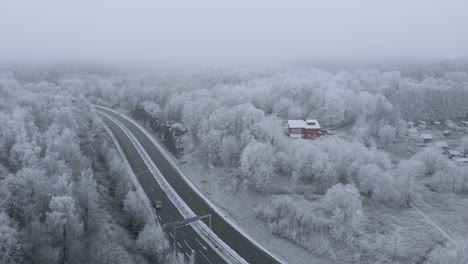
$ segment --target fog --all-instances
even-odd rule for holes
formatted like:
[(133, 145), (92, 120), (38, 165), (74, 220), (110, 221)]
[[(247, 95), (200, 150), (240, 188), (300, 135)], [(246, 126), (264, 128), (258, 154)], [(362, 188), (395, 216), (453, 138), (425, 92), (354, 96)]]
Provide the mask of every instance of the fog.
[(271, 63), (309, 60), (319, 58), (423, 58), (460, 57), (468, 55), (468, 28), (468, 1), (408, 1), (404, 0), (382, 1), (188, 1), (76, 1), (2, 1), (0, 11), (0, 60), (11, 62), (46, 63), (61, 62), (86, 62), (140, 64), (196, 64)]

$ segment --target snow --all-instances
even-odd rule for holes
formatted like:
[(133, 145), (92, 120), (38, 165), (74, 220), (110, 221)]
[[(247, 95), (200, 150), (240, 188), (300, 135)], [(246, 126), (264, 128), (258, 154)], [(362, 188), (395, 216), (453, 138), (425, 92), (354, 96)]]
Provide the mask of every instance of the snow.
[(434, 138), (429, 134), (421, 134), (421, 138), (426, 139), (424, 140), (429, 140)]
[[(249, 191), (244, 191), (238, 192), (233, 185), (227, 184), (226, 177), (229, 177), (229, 171), (217, 168), (210, 173), (201, 167), (195, 157), (188, 155), (183, 158), (188, 162), (181, 166), (185, 173), (207, 197), (221, 209), (248, 233), (262, 245), (289, 263), (305, 264), (314, 263), (329, 263), (329, 259), (314, 254), (286, 239), (272, 235), (269, 231), (264, 221), (258, 218), (256, 212), (256, 207), (270, 198), (259, 192)], [(208, 180), (208, 183), (202, 183), (201, 180)], [(283, 185), (288, 185), (285, 181)], [(277, 181), (275, 185), (279, 185)]]
[[(419, 257), (424, 255), (437, 243), (443, 243), (454, 234), (464, 236), (468, 227), (468, 196), (464, 195), (442, 194), (436, 193), (425, 188), (420, 188), (418, 194), (417, 205), (417, 209), (407, 209), (391, 206), (383, 206), (373, 203), (363, 203), (364, 214), (368, 217), (366, 224), (366, 230), (359, 245), (353, 245), (349, 248), (343, 248), (339, 249), (344, 256), (354, 250), (363, 250), (359, 259), (360, 263), (393, 263), (398, 262), (403, 263), (418, 261)], [(275, 178), (270, 194), (267, 196), (261, 193), (248, 190), (239, 191), (228, 179), (233, 177), (232, 173), (234, 169), (213, 168), (210, 173), (197, 162), (197, 158), (187, 154), (184, 158), (183, 169), (192, 180), (213, 202), (230, 216), (245, 230), (262, 244), (276, 254), (292, 263), (330, 263), (330, 259), (325, 258), (310, 252), (299, 246), (285, 239), (270, 234), (268, 229), (264, 222), (257, 217), (256, 210), (257, 206), (267, 201), (276, 194), (287, 194), (298, 199), (304, 199), (314, 202), (323, 196), (314, 194), (314, 186), (306, 181), (299, 181), (294, 185), (284, 177)], [(392, 239), (396, 240), (397, 262), (393, 259), (394, 244)], [(348, 263), (350, 259), (332, 261), (336, 263)], [(202, 183), (201, 180), (208, 180), (208, 183)]]
[(303, 120), (288, 120), (288, 124), (289, 128), (296, 128), (315, 129), (320, 129), (320, 126), (317, 120), (316, 120), (309, 119), (305, 121)]

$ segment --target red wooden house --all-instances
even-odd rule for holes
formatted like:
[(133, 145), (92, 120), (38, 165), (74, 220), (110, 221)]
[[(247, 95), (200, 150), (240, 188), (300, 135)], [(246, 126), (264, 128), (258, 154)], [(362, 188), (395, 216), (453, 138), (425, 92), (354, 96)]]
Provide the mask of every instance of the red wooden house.
[(292, 138), (318, 138), (320, 135), (320, 126), (317, 120), (312, 119), (308, 119), (306, 120), (288, 120), (288, 135)]

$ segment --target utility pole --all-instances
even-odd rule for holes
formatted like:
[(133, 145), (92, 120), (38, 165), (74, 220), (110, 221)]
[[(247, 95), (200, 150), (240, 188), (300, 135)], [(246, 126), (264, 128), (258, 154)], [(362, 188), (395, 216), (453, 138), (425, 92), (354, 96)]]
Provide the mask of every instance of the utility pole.
[(208, 215), (201, 216), (197, 216), (189, 218), (182, 220), (176, 221), (163, 225), (162, 228), (166, 231), (171, 229), (172, 227), (173, 231), (174, 243), (173, 242), (174, 248), (174, 255), (176, 254), (177, 250), (176, 230), (179, 228), (186, 226), (193, 222), (201, 220), (208, 218), (209, 223), (209, 227), (211, 230), (211, 214), (206, 214)]

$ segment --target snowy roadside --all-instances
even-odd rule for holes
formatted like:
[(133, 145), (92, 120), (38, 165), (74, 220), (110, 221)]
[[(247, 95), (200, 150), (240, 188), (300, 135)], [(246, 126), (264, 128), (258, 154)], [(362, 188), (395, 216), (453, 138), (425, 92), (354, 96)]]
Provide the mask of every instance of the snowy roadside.
[[(186, 155), (180, 160), (176, 159), (166, 151), (173, 161), (180, 167), (193, 183), (206, 197), (235, 221), (238, 225), (263, 246), (289, 263), (346, 263), (332, 260), (312, 253), (286, 239), (271, 234), (263, 220), (257, 218), (256, 207), (272, 198), (272, 195), (268, 196), (252, 191), (236, 191), (234, 187), (229, 184), (227, 179), (232, 178), (235, 169), (223, 168), (213, 168), (210, 173), (200, 165), (198, 159), (191, 154)], [(378, 261), (382, 263), (395, 263), (395, 259), (391, 256), (393, 251), (397, 252), (399, 261), (418, 261), (438, 244), (442, 243), (445, 238), (433, 225), (436, 221), (429, 222), (416, 210), (403, 210), (396, 208), (377, 208), (371, 204), (366, 204), (364, 209), (369, 217), (366, 230), (361, 245), (356, 245), (341, 252), (347, 255), (346, 251), (350, 252), (364, 250), (359, 263), (374, 263)], [(314, 200), (318, 197), (313, 194), (313, 186), (305, 183), (294, 186), (294, 194), (291, 191), (291, 187), (286, 180), (278, 177), (272, 185), (275, 194), (284, 194), (298, 195), (300, 199)], [(435, 212), (418, 204), (424, 211), (433, 217)], [(389, 245), (389, 239), (399, 244), (393, 250), (393, 245)], [(387, 219), (395, 220), (384, 225)], [(396, 229), (394, 233), (387, 228)], [(395, 241), (394, 236), (398, 237)]]
[[(209, 174), (201, 167), (194, 157), (187, 155), (183, 158), (184, 164), (180, 165), (185, 173), (202, 192), (214, 203), (229, 216), (250, 235), (265, 247), (285, 260), (289, 263), (307, 264), (312, 263), (329, 263), (329, 259), (321, 257), (308, 251), (286, 239), (271, 234), (265, 222), (257, 218), (255, 208), (269, 199), (269, 197), (257, 192), (246, 191), (238, 192), (222, 181), (227, 178), (227, 172), (222, 169), (216, 168)], [(201, 182), (205, 180), (209, 180), (206, 184)]]
[[(182, 162), (165, 149), (165, 151), (170, 157), (184, 172), (198, 189), (212, 202), (227, 215), (232, 219), (245, 231), (263, 246), (289, 263), (305, 264), (314, 263), (330, 263), (330, 259), (319, 256), (310, 252), (286, 239), (271, 234), (265, 222), (256, 217), (255, 208), (269, 199), (269, 197), (256, 192), (247, 191), (243, 192), (238, 192), (228, 187), (220, 181), (212, 181), (211, 178), (216, 178), (220, 180), (228, 178), (223, 168), (217, 168), (209, 175), (199, 164), (195, 158), (189, 155), (185, 155)], [(117, 109), (116, 111), (129, 117), (129, 113), (123, 109)], [(154, 139), (160, 141), (157, 136), (151, 133)], [(201, 180), (208, 180), (208, 184), (202, 183)], [(135, 121), (142, 126), (145, 127), (140, 121)]]

